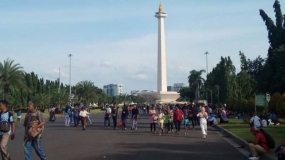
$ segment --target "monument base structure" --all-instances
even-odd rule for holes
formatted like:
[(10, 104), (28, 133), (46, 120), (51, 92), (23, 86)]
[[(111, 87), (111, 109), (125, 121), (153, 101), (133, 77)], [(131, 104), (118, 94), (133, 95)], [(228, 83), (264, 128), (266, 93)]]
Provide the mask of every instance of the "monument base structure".
[(136, 94), (139, 95), (145, 98), (150, 103), (155, 103), (155, 104), (159, 103), (163, 104), (170, 103), (177, 103), (176, 100), (180, 97), (179, 93), (175, 92), (140, 92)]

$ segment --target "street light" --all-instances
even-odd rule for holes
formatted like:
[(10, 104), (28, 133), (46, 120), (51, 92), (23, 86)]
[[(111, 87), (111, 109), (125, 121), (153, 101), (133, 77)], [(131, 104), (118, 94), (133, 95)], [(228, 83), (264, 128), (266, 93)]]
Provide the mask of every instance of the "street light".
[[(205, 56), (206, 54), (206, 73), (207, 73), (206, 77), (207, 79), (208, 71), (208, 60), (207, 55), (209, 54), (206, 50)], [(208, 104), (208, 90), (206, 90), (206, 98)]]
[(68, 56), (70, 59), (69, 73), (69, 105), (71, 105), (71, 60), (72, 54), (69, 54)]
[(209, 54), (206, 50), (205, 56), (206, 54), (206, 72), (208, 76), (208, 62), (207, 55)]

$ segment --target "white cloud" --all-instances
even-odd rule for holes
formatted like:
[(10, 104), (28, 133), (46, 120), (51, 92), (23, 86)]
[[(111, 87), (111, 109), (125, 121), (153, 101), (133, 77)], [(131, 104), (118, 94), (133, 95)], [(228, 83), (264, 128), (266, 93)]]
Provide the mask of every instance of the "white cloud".
[(110, 62), (108, 61), (102, 61), (99, 66), (102, 67), (110, 68), (111, 66)]

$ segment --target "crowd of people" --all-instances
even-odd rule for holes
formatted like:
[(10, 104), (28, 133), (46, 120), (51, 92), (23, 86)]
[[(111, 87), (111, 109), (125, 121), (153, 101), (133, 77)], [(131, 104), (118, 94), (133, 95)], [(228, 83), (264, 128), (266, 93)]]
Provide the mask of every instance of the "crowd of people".
[(113, 129), (116, 130), (120, 126), (123, 130), (127, 130), (127, 119), (129, 119), (131, 123), (131, 130), (137, 130), (139, 125), (138, 124), (138, 120), (141, 114), (144, 114), (149, 116), (150, 131), (156, 135), (157, 131), (159, 136), (164, 135), (163, 134), (175, 132), (175, 134), (179, 135), (182, 127), (184, 131), (184, 135), (188, 135), (190, 129), (195, 130), (196, 125), (200, 126), (202, 133), (202, 137), (206, 139), (207, 133), (207, 126), (212, 126), (217, 124), (216, 116), (212, 113), (212, 109), (209, 107), (205, 107), (197, 105), (187, 104), (181, 105), (177, 104), (175, 105), (169, 104), (163, 105), (141, 106), (134, 105), (130, 106), (123, 106), (121, 110), (120, 118), (118, 118), (119, 112), (119, 107), (115, 106), (111, 108), (109, 104), (107, 104), (104, 116), (104, 128), (110, 128), (111, 124), (111, 118), (113, 121)]
[[(197, 125), (201, 128), (202, 138), (206, 139), (207, 135), (208, 126), (212, 126), (217, 124), (217, 121), (215, 113), (220, 117), (220, 123), (228, 123), (228, 114), (225, 107), (222, 107), (221, 110), (213, 110), (211, 107), (198, 105), (189, 104), (179, 105), (180, 104), (173, 105), (169, 104), (161, 105), (162, 104), (147, 106), (134, 105), (128, 106), (124, 105), (120, 110), (116, 105), (112, 107), (107, 103), (104, 116), (104, 128), (111, 128), (111, 119), (113, 122), (113, 129), (117, 130), (120, 126), (123, 130), (127, 130), (127, 120), (128, 118), (131, 122), (130, 126), (131, 130), (137, 130), (139, 126), (138, 121), (141, 115), (143, 114), (149, 118), (149, 125), (151, 133), (161, 135), (173, 133), (180, 135), (182, 129), (185, 136), (189, 135), (189, 130), (195, 130)], [(27, 103), (28, 108), (28, 112), (25, 117), (24, 122), (25, 131), (24, 142), (24, 152), (26, 160), (31, 160), (32, 148), (33, 148), (41, 160), (45, 160), (46, 156), (41, 145), (43, 131), (45, 123), (43, 115), (39, 110), (36, 110), (34, 103), (31, 101)], [(265, 132), (262, 128), (267, 126), (268, 122), (265, 116), (255, 116), (251, 114), (251, 118), (249, 123), (250, 127), (250, 131), (255, 137), (254, 141), (248, 140), (251, 153), (249, 159), (254, 160), (258, 160), (260, 155), (266, 153), (271, 149), (275, 148), (275, 143), (271, 136)], [(7, 147), (9, 139), (13, 140), (15, 136), (15, 125), (13, 115), (14, 114), (7, 109), (8, 102), (5, 100), (0, 100), (0, 107), (1, 113), (0, 130), (1, 156), (3, 160), (11, 160)], [(64, 107), (63, 114), (65, 118), (65, 126), (69, 127), (72, 122), (76, 128), (81, 120), (82, 130), (86, 130), (86, 126), (87, 122), (92, 123), (89, 117), (90, 110), (89, 110), (88, 106), (77, 104)], [(276, 150), (275, 152), (279, 160), (285, 160), (285, 139), (282, 139), (281, 144)], [(53, 122), (56, 120), (55, 113), (55, 108), (50, 109), (50, 116), (49, 121)], [(276, 115), (271, 113), (270, 118), (275, 126), (279, 123)], [(21, 111), (17, 111), (17, 126), (21, 126)]]

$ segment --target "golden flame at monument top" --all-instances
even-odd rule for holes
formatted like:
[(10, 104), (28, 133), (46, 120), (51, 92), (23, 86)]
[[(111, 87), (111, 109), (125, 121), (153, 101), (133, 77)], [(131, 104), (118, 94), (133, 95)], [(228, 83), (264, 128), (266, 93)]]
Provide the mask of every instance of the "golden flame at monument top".
[(159, 12), (163, 12), (163, 7), (161, 2), (160, 1), (159, 8)]

